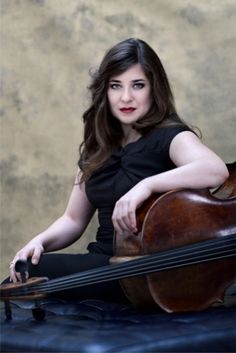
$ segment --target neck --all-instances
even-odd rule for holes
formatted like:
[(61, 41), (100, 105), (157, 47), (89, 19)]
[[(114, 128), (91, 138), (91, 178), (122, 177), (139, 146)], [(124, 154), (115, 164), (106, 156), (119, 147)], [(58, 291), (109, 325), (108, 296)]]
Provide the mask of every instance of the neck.
[(122, 145), (123, 147), (130, 143), (137, 141), (142, 135), (130, 126), (124, 125), (122, 127), (124, 136), (122, 140)]

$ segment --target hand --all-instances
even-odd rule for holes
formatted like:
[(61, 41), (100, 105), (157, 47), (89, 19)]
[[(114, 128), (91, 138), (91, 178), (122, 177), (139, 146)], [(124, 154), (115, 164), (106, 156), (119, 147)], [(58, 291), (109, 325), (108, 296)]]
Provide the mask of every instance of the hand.
[(115, 230), (118, 234), (122, 234), (126, 233), (133, 234), (137, 232), (136, 214), (136, 210), (151, 194), (151, 190), (149, 186), (149, 178), (146, 178), (137, 184), (128, 192), (124, 195), (117, 201), (113, 212), (112, 219)]
[[(30, 257), (31, 257), (31, 261), (34, 265), (38, 264), (40, 258), (42, 253), (44, 252), (44, 249), (42, 245), (39, 241), (33, 240), (32, 240), (24, 247), (19, 251), (16, 254), (14, 258), (11, 262), (9, 267), (10, 269), (10, 281), (14, 282), (15, 283), (18, 281), (22, 281), (20, 273), (15, 271), (15, 265), (18, 260), (28, 261), (26, 260)], [(27, 279), (28, 277), (28, 272), (26, 275)]]

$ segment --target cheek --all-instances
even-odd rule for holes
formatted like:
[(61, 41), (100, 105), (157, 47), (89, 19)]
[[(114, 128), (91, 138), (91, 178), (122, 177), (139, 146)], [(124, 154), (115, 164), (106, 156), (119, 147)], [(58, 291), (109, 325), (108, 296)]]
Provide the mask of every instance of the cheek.
[(143, 105), (146, 109), (147, 110), (149, 109), (151, 105), (151, 100), (152, 102), (150, 94), (148, 94), (144, 96), (142, 100), (142, 103)]
[(108, 102), (111, 110), (113, 110), (113, 109), (116, 105), (118, 100), (116, 95), (111, 93), (108, 93), (107, 96)]
[(113, 105), (114, 97), (115, 96), (111, 95), (113, 94), (108, 91), (107, 96), (108, 102), (111, 107)]

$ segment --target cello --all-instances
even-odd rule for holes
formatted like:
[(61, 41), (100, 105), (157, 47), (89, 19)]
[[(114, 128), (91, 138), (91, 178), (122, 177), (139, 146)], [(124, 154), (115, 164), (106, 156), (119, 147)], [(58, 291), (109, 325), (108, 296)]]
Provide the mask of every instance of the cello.
[[(236, 180), (235, 176), (236, 162), (229, 165), (230, 176), (224, 184), (213, 192), (207, 189), (199, 190), (186, 189), (180, 190), (173, 190), (160, 195), (154, 193), (137, 211), (137, 219), (138, 231), (136, 235), (125, 235), (121, 237), (115, 237), (115, 255), (111, 260), (111, 265), (106, 266), (50, 280), (46, 278), (30, 278), (22, 283), (10, 284), (2, 284), (0, 288), (1, 300), (5, 301), (7, 318), (11, 316), (9, 305), (10, 300), (40, 299), (51, 293), (72, 288), (116, 279), (120, 279), (124, 292), (134, 305), (144, 308), (158, 306), (168, 312), (199, 311), (205, 309), (215, 302), (222, 301), (225, 291), (236, 279)], [(23, 274), (27, 271), (26, 264), (18, 261), (16, 270)]]

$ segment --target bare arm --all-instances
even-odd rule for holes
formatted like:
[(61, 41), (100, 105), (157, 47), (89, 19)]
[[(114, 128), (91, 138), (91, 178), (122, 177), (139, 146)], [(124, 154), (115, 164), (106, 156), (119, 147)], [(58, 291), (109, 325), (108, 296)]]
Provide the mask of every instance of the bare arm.
[(80, 185), (76, 184), (73, 188), (67, 207), (64, 214), (58, 219), (45, 231), (38, 235), (35, 239), (40, 240), (44, 248), (44, 252), (59, 250), (66, 247), (70, 245), (80, 238), (92, 217), (94, 213), (94, 210), (87, 198), (84, 189), (84, 184)]
[(225, 181), (229, 174), (225, 163), (215, 153), (202, 143), (196, 135), (190, 132), (182, 132), (175, 137), (171, 143), (169, 153), (171, 159), (178, 168), (160, 174), (155, 176), (151, 177), (148, 184), (151, 192), (163, 192), (177, 188), (191, 188), (195, 189), (216, 187), (220, 185)]
[(173, 189), (186, 188), (191, 188), (195, 189), (216, 187), (224, 182), (228, 176), (228, 171), (225, 164), (216, 154), (203, 144), (195, 134), (186, 131), (179, 134), (172, 140), (169, 151), (170, 158), (177, 167), (177, 168), (144, 179), (134, 186), (131, 190), (117, 201), (113, 214), (113, 223), (115, 228), (118, 233), (123, 233), (124, 231), (133, 232), (137, 232), (135, 212), (137, 207), (153, 193), (157, 192), (162, 193)]
[(20, 250), (16, 254), (10, 266), (10, 277), (15, 282), (20, 279), (19, 275), (15, 273), (14, 265), (19, 259), (24, 260), (32, 256), (32, 264), (38, 264), (40, 257), (43, 252), (55, 251), (66, 247), (75, 242), (83, 233), (95, 211), (88, 200), (86, 196), (83, 184), (76, 184), (73, 188), (67, 207), (63, 215), (59, 218), (50, 226), (47, 229), (36, 236)]

